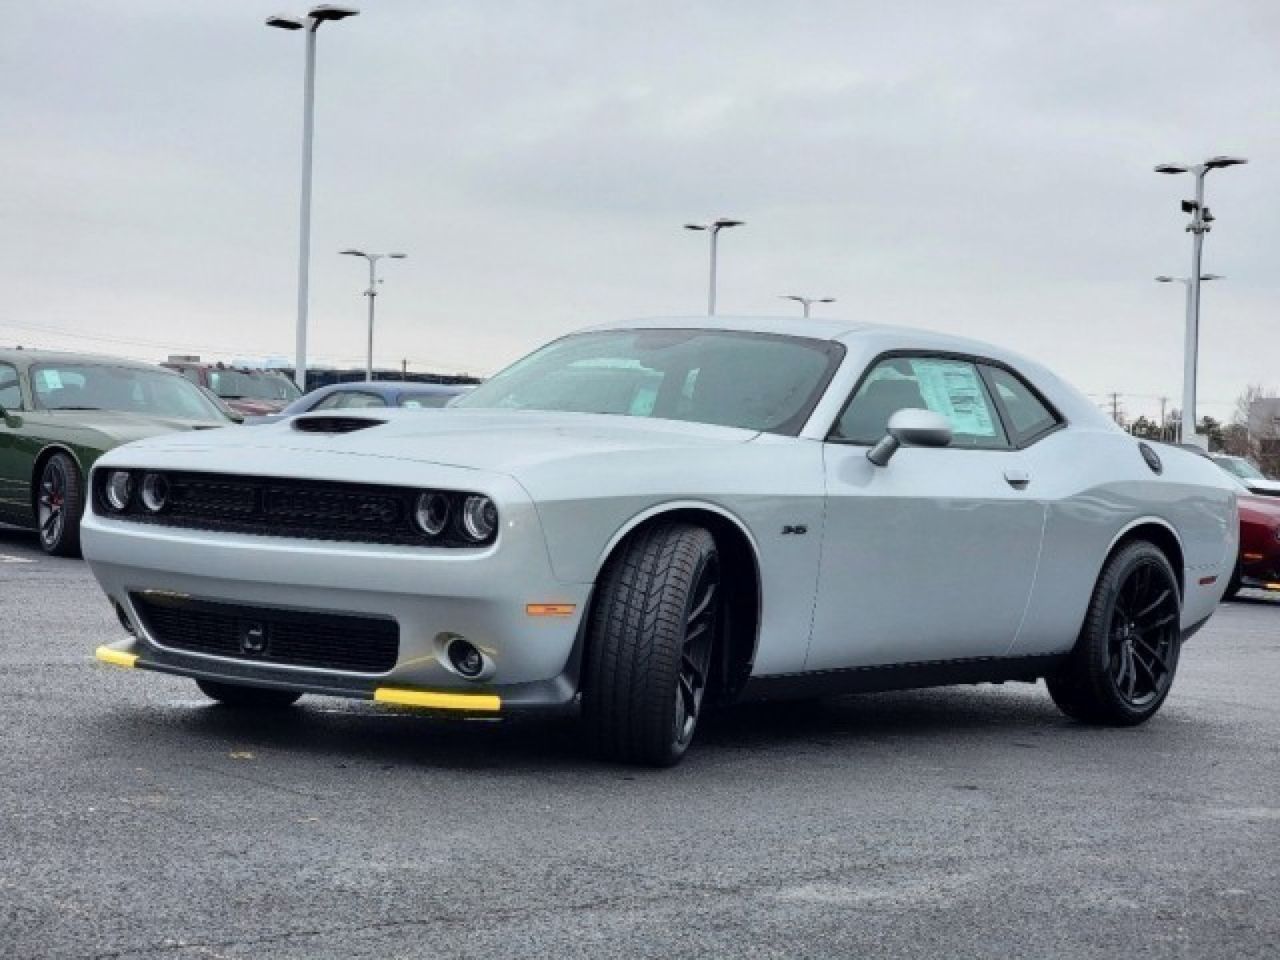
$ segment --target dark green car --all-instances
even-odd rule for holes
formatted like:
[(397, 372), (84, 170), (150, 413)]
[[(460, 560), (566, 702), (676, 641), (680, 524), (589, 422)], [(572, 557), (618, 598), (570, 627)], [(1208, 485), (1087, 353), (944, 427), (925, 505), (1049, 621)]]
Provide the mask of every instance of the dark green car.
[(17, 349), (0, 349), (0, 522), (36, 529), (45, 552), (63, 556), (79, 555), (79, 522), (84, 508), (85, 480), (92, 464), (103, 452), (126, 443), (166, 432), (228, 426), (231, 421), (195, 386), (178, 374), (147, 364), (107, 357)]

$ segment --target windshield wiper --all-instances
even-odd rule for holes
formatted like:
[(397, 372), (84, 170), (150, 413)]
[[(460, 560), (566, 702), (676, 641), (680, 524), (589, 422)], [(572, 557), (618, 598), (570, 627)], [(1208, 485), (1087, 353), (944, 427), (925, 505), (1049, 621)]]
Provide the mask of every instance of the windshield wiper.
[(93, 406), (85, 406), (70, 405), (47, 408), (51, 411), (99, 411), (104, 408)]

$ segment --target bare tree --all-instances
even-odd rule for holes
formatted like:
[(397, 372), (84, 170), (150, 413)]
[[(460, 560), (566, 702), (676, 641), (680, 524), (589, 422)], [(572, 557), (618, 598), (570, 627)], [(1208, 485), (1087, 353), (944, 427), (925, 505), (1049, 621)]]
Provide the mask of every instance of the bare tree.
[(1272, 417), (1251, 418), (1250, 411), (1257, 401), (1274, 398), (1274, 394), (1259, 384), (1249, 384), (1237, 398), (1232, 423), (1240, 429), (1231, 430), (1229, 453), (1252, 459), (1267, 476), (1280, 475), (1280, 435)]

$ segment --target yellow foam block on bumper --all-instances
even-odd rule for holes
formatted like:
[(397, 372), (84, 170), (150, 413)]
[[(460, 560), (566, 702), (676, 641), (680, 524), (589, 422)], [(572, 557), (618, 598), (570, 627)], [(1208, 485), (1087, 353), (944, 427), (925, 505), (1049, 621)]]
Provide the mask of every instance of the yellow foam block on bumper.
[(501, 711), (501, 698), (495, 695), (435, 692), (390, 688), (377, 688), (374, 693), (374, 701), (379, 702), (407, 706), (446, 710), (497, 712)]
[(95, 656), (98, 661), (109, 664), (126, 668), (133, 668), (138, 658), (136, 654), (127, 653), (105, 646), (99, 646), (95, 652)]

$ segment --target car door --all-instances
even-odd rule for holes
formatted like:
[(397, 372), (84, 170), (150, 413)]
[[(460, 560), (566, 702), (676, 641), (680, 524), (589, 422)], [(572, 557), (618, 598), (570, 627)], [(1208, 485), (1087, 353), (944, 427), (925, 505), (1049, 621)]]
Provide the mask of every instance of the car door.
[(0, 406), (6, 412), (0, 420), (0, 519), (27, 524), (31, 519), (29, 486), (31, 465), (29, 455), (23, 448), (19, 435), (24, 407), (18, 369), (14, 365), (0, 362)]
[[(983, 375), (971, 358), (919, 353), (883, 356), (870, 366), (824, 445), (827, 505), (819, 592), (806, 670), (816, 670), (1000, 656), (1012, 647), (1032, 589), (1043, 532), (1046, 505), (1036, 500), (1023, 453), (1015, 449)], [(890, 414), (904, 408), (926, 408), (945, 415), (953, 427), (953, 443), (945, 448), (902, 447), (883, 468), (867, 460), (867, 448), (883, 436)]]

